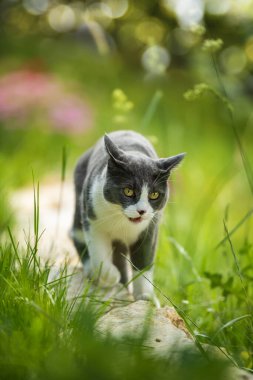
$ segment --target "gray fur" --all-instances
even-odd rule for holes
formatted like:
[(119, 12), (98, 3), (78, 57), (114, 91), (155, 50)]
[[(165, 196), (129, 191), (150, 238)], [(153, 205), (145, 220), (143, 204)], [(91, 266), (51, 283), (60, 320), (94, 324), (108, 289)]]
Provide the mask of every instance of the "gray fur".
[(113, 264), (119, 269), (121, 276), (121, 280), (120, 278), (121, 283), (126, 284), (129, 280), (128, 276), (127, 263), (125, 258), (128, 252), (127, 246), (119, 240), (115, 240), (112, 242), (113, 254)]
[(142, 270), (152, 265), (154, 260), (155, 252), (157, 243), (158, 225), (158, 219), (148, 226), (148, 229), (143, 232), (139, 237), (139, 238), (135, 243), (130, 246), (130, 257), (133, 269), (138, 270)]

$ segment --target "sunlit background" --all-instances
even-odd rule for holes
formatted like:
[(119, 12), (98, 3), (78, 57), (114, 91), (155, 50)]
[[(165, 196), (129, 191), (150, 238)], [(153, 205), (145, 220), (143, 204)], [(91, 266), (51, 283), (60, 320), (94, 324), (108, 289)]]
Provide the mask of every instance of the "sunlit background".
[[(2, 232), (9, 224), (15, 225), (15, 211), (8, 200), (15, 189), (32, 185), (32, 172), (39, 181), (60, 181), (62, 149), (67, 151), (67, 177), (70, 181), (77, 157), (106, 132), (118, 129), (134, 129), (150, 139), (161, 157), (187, 151), (185, 162), (171, 179), (172, 196), (161, 228), (156, 269), (156, 280), (161, 289), (187, 310), (203, 329), (211, 331), (227, 320), (246, 312), (235, 263), (228, 242), (215, 247), (226, 237), (224, 219), (239, 258), (242, 272), (247, 280), (248, 293), (252, 295), (252, 199), (253, 179), (252, 175), (253, 143), (253, 0), (110, 0), (98, 1), (2, 0), (0, 4), (0, 173), (0, 227)], [(247, 350), (237, 345), (234, 349), (238, 357)], [(245, 365), (252, 365), (252, 357), (242, 358)], [(245, 334), (240, 331), (242, 341)], [(227, 309), (223, 309), (225, 300)]]
[[(198, 127), (201, 122), (203, 131), (208, 123), (212, 126), (214, 135), (222, 116), (224, 124), (226, 117), (219, 104), (212, 105), (217, 111), (217, 116), (206, 109), (206, 116), (196, 115), (195, 104), (188, 105), (183, 98), (183, 93), (196, 83), (204, 82), (222, 92), (215, 72), (217, 68), (230, 98), (238, 105), (237, 119), (238, 125), (246, 134), (251, 122), (250, 106), (253, 89), (252, 67), (253, 63), (253, 36), (252, 32), (253, 4), (252, 0), (220, 1), (182, 0), (141, 1), (115, 0), (95, 1), (3, 0), (0, 5), (1, 51), (0, 78), (0, 115), (2, 140), (1, 155), (9, 149), (14, 149), (15, 133), (23, 139), (29, 129), (65, 136), (78, 134), (84, 136), (83, 142), (78, 136), (75, 141), (85, 148), (87, 144), (85, 140), (111, 129), (124, 128), (140, 129), (144, 122), (148, 120), (143, 133), (155, 136), (158, 118), (165, 133), (171, 133), (172, 140), (178, 149), (185, 149), (184, 139), (189, 130), (189, 112), (195, 120), (191, 125), (192, 134)], [(128, 95), (131, 105), (124, 108), (117, 107), (117, 101), (112, 99), (112, 91), (118, 88)], [(156, 91), (159, 92), (154, 111), (144, 117)], [(220, 47), (216, 55), (216, 64), (212, 63), (213, 42), (220, 41)], [(23, 183), (23, 174), (18, 170), (16, 179), (10, 179), (11, 185)], [(4, 133), (11, 135), (11, 139), (6, 141)], [(214, 100), (209, 98), (206, 107)], [(33, 157), (34, 166), (38, 157)], [(169, 124), (171, 132), (166, 131)], [(161, 148), (160, 153), (167, 153)], [(169, 146), (168, 153), (172, 150)]]

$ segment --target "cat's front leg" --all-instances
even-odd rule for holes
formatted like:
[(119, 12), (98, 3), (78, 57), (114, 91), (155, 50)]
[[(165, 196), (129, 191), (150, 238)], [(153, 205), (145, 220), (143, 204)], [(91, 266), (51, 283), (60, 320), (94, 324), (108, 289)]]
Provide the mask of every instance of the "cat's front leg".
[(112, 250), (111, 241), (104, 235), (98, 232), (94, 231), (90, 231), (87, 237), (87, 241), (90, 259), (91, 274), (93, 278), (97, 279), (98, 283), (101, 287), (112, 287), (119, 283), (120, 279), (120, 273), (119, 271), (112, 262)]
[[(148, 228), (130, 248), (130, 254), (133, 272), (133, 295), (136, 300), (150, 300), (156, 307), (160, 307), (160, 303), (156, 296), (154, 291), (153, 280), (153, 268), (150, 267), (153, 265), (155, 253), (157, 237), (157, 225), (150, 224)], [(149, 268), (144, 273), (140, 274), (145, 268)]]
[(139, 271), (133, 270), (133, 278), (135, 278), (133, 282), (133, 294), (135, 299), (138, 300), (145, 300), (150, 301), (158, 308), (160, 307), (160, 303), (156, 296), (154, 292), (153, 279), (153, 270), (151, 269), (149, 270), (148, 270), (142, 274), (141, 275)]

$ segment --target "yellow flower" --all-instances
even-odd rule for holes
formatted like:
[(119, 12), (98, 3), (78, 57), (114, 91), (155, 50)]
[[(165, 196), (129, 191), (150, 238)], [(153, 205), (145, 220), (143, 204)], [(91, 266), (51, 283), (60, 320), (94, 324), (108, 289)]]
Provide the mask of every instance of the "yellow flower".
[(123, 102), (127, 100), (127, 97), (124, 92), (120, 89), (115, 89), (112, 94), (114, 100), (119, 102)]
[(212, 53), (217, 51), (221, 49), (223, 45), (223, 43), (222, 39), (218, 38), (220, 39), (206, 39), (203, 44), (202, 46), (202, 50), (206, 52), (210, 52)]
[(199, 36), (203, 36), (205, 34), (206, 30), (204, 26), (199, 24), (196, 24), (192, 26), (190, 30), (193, 34), (195, 34)]
[(115, 89), (112, 94), (113, 102), (113, 108), (114, 108), (119, 112), (126, 113), (130, 111), (134, 106), (133, 102), (129, 101), (125, 93), (120, 89)]
[(184, 93), (184, 98), (189, 101), (191, 101), (195, 100), (201, 96), (202, 94), (208, 90), (211, 90), (209, 86), (208, 85), (204, 83), (202, 83), (195, 85), (194, 88), (189, 90)]

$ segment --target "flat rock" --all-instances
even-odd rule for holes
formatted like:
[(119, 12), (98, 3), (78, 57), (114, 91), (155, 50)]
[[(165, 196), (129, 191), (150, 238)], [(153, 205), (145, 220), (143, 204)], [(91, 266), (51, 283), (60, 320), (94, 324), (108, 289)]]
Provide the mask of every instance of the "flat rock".
[(116, 338), (122, 338), (125, 336), (137, 336), (142, 334), (145, 326), (149, 329), (145, 341), (145, 347), (149, 347), (151, 351), (156, 354), (164, 354), (178, 346), (182, 349), (186, 347), (194, 347), (193, 341), (185, 326), (183, 321), (173, 308), (169, 307), (165, 307), (157, 309), (151, 306), (150, 302), (144, 301), (137, 301), (122, 307), (117, 307), (113, 309), (99, 319), (96, 327), (99, 332), (103, 334), (108, 334)]
[[(126, 306), (116, 307), (101, 317), (98, 321), (96, 326), (97, 332), (103, 336), (109, 335), (117, 339), (123, 339), (130, 336), (136, 337), (142, 334), (146, 326), (147, 328), (147, 333), (143, 342), (146, 350), (149, 354), (161, 356), (168, 355), (176, 360), (178, 352), (185, 349), (198, 350), (190, 334), (185, 325), (183, 320), (172, 307), (165, 307), (158, 309), (151, 307), (150, 303), (146, 301), (136, 301)], [(228, 370), (224, 380), (252, 380), (253, 376), (247, 372), (232, 366)], [(204, 344), (204, 350), (211, 355), (217, 356), (221, 357), (221, 352), (218, 348)]]

